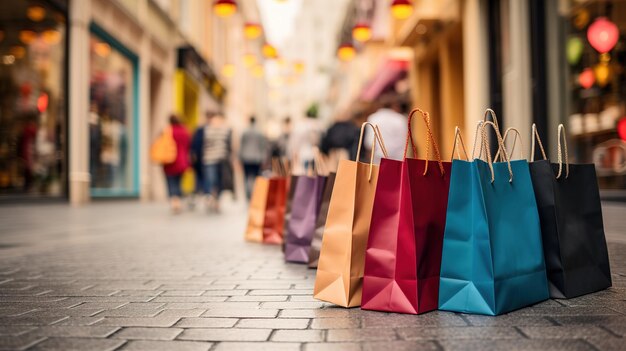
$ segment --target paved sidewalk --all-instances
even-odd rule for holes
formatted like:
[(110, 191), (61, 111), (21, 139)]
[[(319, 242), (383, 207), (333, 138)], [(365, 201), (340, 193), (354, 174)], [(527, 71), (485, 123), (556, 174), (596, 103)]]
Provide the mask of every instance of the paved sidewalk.
[(79, 209), (61, 205), (0, 207), (0, 350), (305, 350), (483, 350), (618, 350), (626, 347), (626, 207), (612, 205), (605, 208), (605, 221), (610, 242), (614, 287), (607, 291), (570, 300), (551, 301), (498, 317), (488, 317), (439, 312), (416, 316), (337, 308), (314, 300), (311, 296), (315, 272), (300, 265), (283, 263), (280, 248), (244, 243), (245, 210), (236, 206), (228, 207), (222, 216), (213, 216), (200, 212), (171, 216), (163, 205), (129, 203), (96, 203)]

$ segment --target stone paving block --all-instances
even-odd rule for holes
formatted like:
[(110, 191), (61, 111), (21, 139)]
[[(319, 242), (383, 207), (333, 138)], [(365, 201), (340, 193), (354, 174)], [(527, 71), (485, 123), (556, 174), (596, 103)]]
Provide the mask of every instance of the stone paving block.
[(516, 339), (512, 340), (438, 340), (445, 350), (478, 350), (476, 351), (503, 350), (532, 351), (543, 350), (566, 351), (587, 351), (596, 350), (588, 342), (581, 340), (564, 340), (544, 339), (540, 340), (536, 339)]
[(106, 339), (78, 338), (49, 338), (37, 344), (28, 350), (41, 351), (45, 350), (48, 351), (56, 350), (73, 351), (83, 351), (87, 350), (94, 351), (112, 351), (123, 345), (126, 341), (122, 340)]
[(133, 339), (146, 340), (172, 340), (176, 338), (176, 336), (182, 333), (183, 329), (177, 328), (150, 328), (132, 327), (124, 328), (119, 331), (112, 336), (112, 338), (129, 340)]
[(359, 328), (361, 323), (359, 318), (317, 318), (312, 320), (311, 327), (313, 329), (354, 329)]
[(267, 328), (272, 329), (305, 329), (308, 327), (310, 320), (308, 319), (283, 319), (276, 318), (272, 319), (240, 319), (238, 323), (234, 326), (237, 328), (259, 328), (263, 329)]
[(272, 335), (270, 341), (286, 342), (319, 342), (324, 341), (325, 330), (282, 330), (276, 330)]
[(582, 315), (618, 315), (619, 313), (608, 308), (601, 307), (579, 306), (568, 307), (562, 306), (561, 307), (525, 308), (506, 314), (509, 316), (552, 316), (550, 317), (573, 315), (571, 316)]
[(266, 341), (269, 337), (272, 330), (270, 329), (231, 329), (201, 328), (196, 329), (185, 329), (183, 333), (176, 339), (183, 340), (216, 341)]
[(53, 325), (58, 326), (66, 325), (81, 326), (85, 326), (92, 325), (102, 320), (104, 318), (102, 317), (69, 317), (58, 322), (53, 324)]
[(466, 339), (510, 339), (523, 338), (524, 336), (518, 332), (515, 328), (511, 327), (441, 327), (427, 327), (423, 328), (398, 328), (396, 331), (400, 338), (406, 340), (427, 340)]
[(382, 340), (389, 340), (389, 341), (397, 339), (396, 332), (392, 329), (332, 329), (327, 331), (327, 341), (332, 342), (364, 342)]
[(277, 309), (312, 309), (321, 308), (330, 304), (323, 302), (265, 302), (260, 304), (262, 308)]
[(258, 282), (249, 282), (237, 285), (237, 289), (242, 289), (251, 290), (256, 289), (271, 290), (275, 290), (290, 289), (293, 284), (289, 282), (267, 281), (260, 281)]
[(201, 295), (204, 296), (228, 296), (226, 297), (233, 296), (242, 296), (247, 294), (249, 290), (207, 290)]
[(182, 291), (183, 290), (197, 291), (216, 290), (228, 290), (235, 289), (236, 285), (231, 283), (232, 284), (196, 284), (183, 283), (179, 284), (164, 284), (158, 287), (159, 290), (169, 291), (172, 290)]
[(44, 337), (63, 337), (96, 338), (105, 338), (111, 335), (117, 331), (120, 327), (100, 326), (48, 326), (40, 327), (30, 333), (34, 335)]
[(157, 316), (162, 317), (176, 317), (180, 318), (187, 317), (198, 317), (203, 314), (206, 310), (204, 309), (166, 309), (168, 310), (163, 310), (157, 314)]
[(166, 303), (150, 301), (152, 302), (130, 302), (119, 308), (122, 309), (139, 309), (154, 310), (164, 308), (165, 304)]
[(37, 311), (38, 309), (33, 308), (25, 306), (16, 307), (18, 306), (14, 307), (4, 307), (0, 308), (0, 316), (17, 316), (27, 314), (31, 312)]
[(300, 302), (319, 302), (321, 301), (316, 299), (311, 295), (293, 295), (289, 296), (289, 301)]
[(167, 290), (160, 296), (174, 296), (178, 297), (185, 296), (200, 296), (206, 291), (204, 290)]
[[(405, 351), (438, 351), (442, 349), (436, 343), (429, 341), (392, 341), (386, 342), (378, 341), (376, 342), (368, 342), (363, 344), (363, 351), (377, 351), (382, 350)], [(468, 350), (462, 347), (460, 347), (455, 349), (451, 348), (450, 350)]]
[(139, 309), (127, 308), (125, 309), (117, 309), (107, 310), (97, 314), (97, 317), (151, 317), (155, 316), (163, 310), (157, 309)]
[(626, 324), (626, 316), (620, 315), (612, 316), (614, 315), (601, 315), (597, 316), (563, 316), (551, 317), (552, 320), (561, 325), (605, 325)]
[(214, 309), (212, 310), (208, 310), (201, 316), (206, 317), (221, 317), (244, 318), (275, 318), (278, 314), (278, 309)]
[(125, 327), (169, 327), (174, 325), (179, 319), (175, 317), (138, 317), (134, 318), (118, 317), (105, 317), (100, 321), (95, 324), (96, 325), (116, 326)]
[(46, 309), (40, 309), (31, 311), (21, 315), (25, 316), (38, 317), (57, 317), (61, 316), (76, 317), (90, 317), (95, 315), (103, 311), (102, 309), (82, 309), (66, 308), (62, 308), (56, 309), (48, 308)]
[(0, 350), (23, 350), (44, 340), (46, 338), (32, 334), (25, 334), (27, 335), (13, 336), (0, 336)]
[(130, 296), (158, 296), (162, 294), (164, 292), (161, 290), (122, 290), (115, 293), (114, 296), (121, 296), (125, 297)]
[(471, 315), (464, 315), (464, 318), (469, 321), (472, 326), (551, 326), (556, 325), (551, 320), (543, 316), (525, 316), (503, 315), (495, 317), (491, 316)]
[(283, 302), (288, 300), (288, 296), (274, 295), (276, 296), (268, 295), (249, 295), (245, 296), (232, 296), (227, 299), (228, 302)]
[(213, 344), (205, 342), (179, 341), (160, 341), (138, 340), (132, 340), (125, 344), (121, 350), (122, 351), (170, 351), (174, 350), (179, 351), (208, 351)]
[(333, 308), (329, 309), (306, 309), (284, 310), (280, 311), (279, 317), (284, 318), (343, 318), (354, 317), (350, 310), (346, 309)]
[(301, 349), (300, 344), (296, 343), (287, 343), (265, 342), (264, 343), (258, 342), (222, 342), (217, 345), (212, 351), (229, 351), (233, 350), (242, 351), (300, 351)]
[[(306, 343), (304, 346), (303, 351), (361, 351), (361, 344), (357, 343)], [(383, 349), (382, 347), (378, 350)]]
[(75, 309), (92, 310), (96, 309), (99, 310), (104, 310), (115, 309), (123, 306), (129, 304), (126, 302), (85, 302), (71, 308)]
[(312, 295), (312, 289), (301, 289), (297, 290), (295, 289), (273, 290), (261, 289), (257, 289), (255, 290), (251, 290), (248, 295)]
[(238, 319), (234, 318), (183, 318), (177, 322), (176, 326), (184, 328), (228, 328), (232, 327), (237, 323)]
[(585, 340), (585, 341), (593, 346), (598, 350), (609, 351), (623, 351), (625, 348), (624, 338), (590, 338)]
[(18, 316), (14, 317), (0, 317), (0, 325), (30, 325), (37, 326), (50, 325), (68, 318), (67, 316), (45, 317), (41, 317)]
[(446, 312), (434, 311), (429, 313), (420, 315), (415, 315), (395, 314), (374, 312), (363, 316), (362, 319), (362, 328), (382, 328), (413, 327), (442, 327), (465, 326), (468, 324), (459, 315)]
[(614, 338), (616, 336), (601, 328), (593, 326), (587, 326), (572, 325), (568, 326), (537, 327), (524, 326), (518, 328), (520, 331), (530, 338), (537, 339), (553, 339), (551, 338), (561, 339), (565, 338), (570, 339), (602, 338)]
[(181, 303), (183, 302), (194, 303), (221, 302), (226, 301), (229, 296), (179, 296), (175, 297), (171, 296), (160, 296), (155, 298), (150, 302), (161, 303), (167, 303), (176, 302)]
[(120, 290), (76, 290), (71, 289), (65, 290), (58, 289), (49, 292), (44, 295), (49, 296), (74, 297), (99, 297), (112, 296)]
[(35, 330), (36, 327), (30, 326), (18, 326), (4, 325), (0, 325), (0, 336), (18, 336), (26, 333), (30, 331)]

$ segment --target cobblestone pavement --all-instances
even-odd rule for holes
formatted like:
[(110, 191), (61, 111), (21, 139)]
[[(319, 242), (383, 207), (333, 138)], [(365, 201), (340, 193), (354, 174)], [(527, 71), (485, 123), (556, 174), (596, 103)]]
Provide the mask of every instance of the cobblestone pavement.
[(242, 240), (246, 214), (241, 206), (229, 206), (221, 216), (211, 216), (200, 211), (171, 217), (163, 205), (128, 203), (95, 203), (83, 208), (55, 205), (0, 207), (0, 349), (57, 350), (366, 350), (432, 350), (453, 349), (567, 350), (626, 349), (626, 207), (612, 205), (605, 207), (605, 221), (610, 242), (614, 287), (606, 291), (570, 300), (551, 301), (498, 317), (489, 317), (437, 312), (416, 316), (337, 308), (311, 298), (315, 272), (300, 265), (284, 263), (279, 248), (247, 243)]

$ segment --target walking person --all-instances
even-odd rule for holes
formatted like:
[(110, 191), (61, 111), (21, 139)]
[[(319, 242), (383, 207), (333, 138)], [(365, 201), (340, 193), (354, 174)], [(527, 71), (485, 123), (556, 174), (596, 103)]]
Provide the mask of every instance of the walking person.
[(207, 194), (207, 208), (209, 212), (220, 213), (219, 198), (222, 188), (222, 166), (224, 162), (229, 162), (232, 148), (232, 131), (220, 113), (209, 116), (207, 124), (204, 129), (203, 150), (203, 155), (204, 189)]
[(317, 119), (317, 108), (311, 107), (306, 113), (306, 118), (297, 121), (289, 137), (287, 148), (288, 155), (295, 165), (295, 170), (307, 170), (314, 166), (315, 148), (319, 147), (320, 142), (323, 132), (322, 126)]
[(176, 146), (176, 157), (174, 162), (164, 165), (163, 167), (167, 182), (167, 186), (170, 200), (171, 209), (174, 214), (180, 213), (182, 209), (182, 204), (181, 200), (182, 196), (181, 185), (182, 174), (186, 171), (190, 164), (189, 156), (190, 142), (190, 137), (189, 133), (181, 123), (179, 117), (175, 115), (171, 115), (169, 119), (172, 137)]
[[(393, 95), (386, 95), (381, 98), (381, 107), (374, 113), (368, 117), (368, 122), (377, 125), (380, 129), (382, 138), (385, 142), (389, 158), (401, 160), (404, 154), (405, 141), (404, 137), (398, 136), (405, 136), (408, 132), (407, 121), (407, 117), (401, 113), (401, 105), (398, 98)], [(366, 147), (372, 151), (373, 139), (370, 134), (364, 140)], [(381, 149), (377, 147), (374, 157), (375, 162), (379, 163), (382, 157)], [(368, 134), (372, 132), (368, 130)]]
[(214, 116), (216, 112), (210, 111), (205, 112), (205, 120), (196, 129), (192, 137), (190, 153), (191, 157), (191, 162), (195, 177), (195, 189), (191, 199), (190, 200), (189, 205), (192, 209), (196, 206), (197, 198), (209, 192), (205, 188), (205, 181), (203, 167), (204, 140), (205, 128), (210, 118)]
[(253, 185), (255, 178), (261, 173), (261, 167), (267, 156), (268, 150), (268, 141), (264, 134), (259, 130), (256, 124), (256, 118), (252, 115), (249, 120), (249, 127), (242, 133), (239, 153), (239, 157), (243, 165), (245, 180), (246, 199), (250, 200)]

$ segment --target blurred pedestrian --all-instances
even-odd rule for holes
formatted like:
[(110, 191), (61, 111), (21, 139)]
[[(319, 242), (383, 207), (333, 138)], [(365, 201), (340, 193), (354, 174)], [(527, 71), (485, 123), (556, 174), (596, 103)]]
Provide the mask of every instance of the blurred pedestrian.
[(266, 161), (268, 149), (268, 141), (264, 134), (257, 128), (256, 119), (253, 115), (249, 120), (249, 127), (242, 133), (239, 152), (239, 156), (244, 169), (246, 198), (250, 200), (254, 180), (260, 173), (263, 162)]
[(351, 115), (340, 116), (336, 122), (327, 130), (321, 141), (320, 150), (328, 159), (327, 166), (330, 171), (336, 171), (339, 161), (343, 159), (355, 159), (360, 129), (354, 122), (358, 114)]
[[(368, 122), (375, 124), (379, 127), (388, 152), (389, 158), (400, 160), (403, 158), (405, 143), (405, 138), (408, 132), (407, 121), (407, 117), (401, 114), (401, 105), (399, 99), (394, 95), (389, 95), (381, 96), (381, 107), (374, 113), (368, 117)], [(372, 151), (373, 141), (370, 130), (368, 130), (364, 142), (368, 149)], [(382, 156), (381, 148), (377, 147), (374, 157), (376, 163), (379, 163)]]
[(230, 162), (232, 138), (232, 131), (220, 113), (216, 113), (208, 118), (208, 122), (204, 129), (203, 150), (203, 155), (204, 189), (207, 194), (207, 208), (209, 212), (220, 213), (219, 200), (219, 196), (222, 190), (222, 174), (223, 162)]
[(287, 151), (291, 129), (291, 119), (288, 115), (283, 121), (281, 133), (278, 137), (273, 144), (272, 149), (271, 156), (279, 158), (290, 158)]
[(319, 147), (320, 142), (323, 131), (322, 127), (317, 119), (317, 109), (315, 105), (307, 110), (305, 119), (299, 120), (295, 123), (293, 130), (289, 137), (287, 148), (287, 152), (294, 164), (297, 172), (302, 166), (305, 170), (311, 168), (314, 164), (315, 152), (315, 148)]
[(168, 190), (172, 212), (176, 214), (180, 212), (182, 208), (181, 199), (182, 195), (181, 184), (182, 175), (190, 165), (189, 155), (190, 143), (190, 136), (186, 128), (182, 125), (178, 116), (172, 114), (169, 119), (172, 132), (172, 136), (176, 145), (176, 158), (174, 162), (163, 166), (164, 172), (166, 176)]
[(192, 137), (190, 155), (191, 153), (191, 162), (195, 177), (195, 186), (194, 195), (190, 202), (190, 207), (195, 207), (196, 203), (196, 197), (209, 193), (205, 188), (205, 184), (203, 168), (204, 168), (203, 161), (205, 128), (208, 122), (216, 113), (213, 111), (206, 111), (204, 121), (198, 125)]

